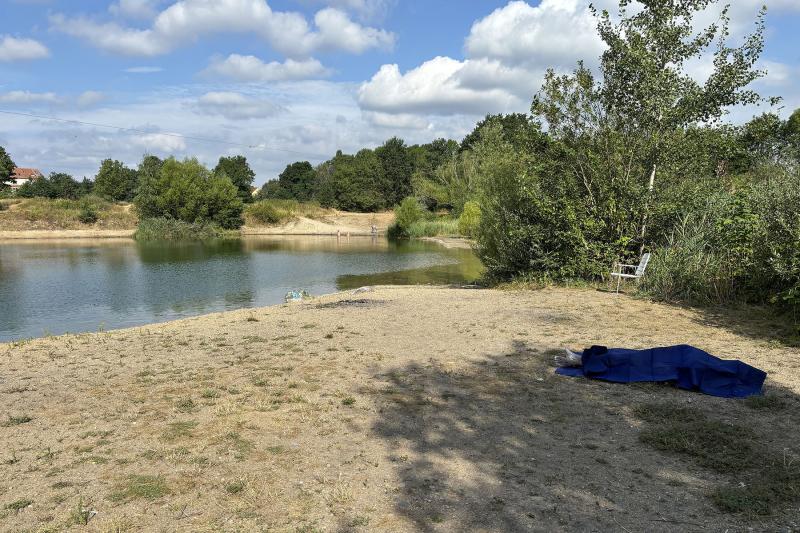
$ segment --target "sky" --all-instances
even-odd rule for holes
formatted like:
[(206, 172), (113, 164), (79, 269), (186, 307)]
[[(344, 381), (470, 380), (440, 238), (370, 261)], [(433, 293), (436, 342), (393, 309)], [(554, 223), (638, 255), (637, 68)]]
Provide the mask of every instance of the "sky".
[[(351, 153), (398, 135), (410, 144), (428, 142), (441, 137), (460, 139), (487, 113), (527, 112), (547, 67), (566, 73), (581, 59), (593, 67), (604, 50), (585, 0), (183, 0), (0, 0), (0, 111), (18, 114), (0, 113), (0, 141), (18, 165), (92, 178), (103, 159), (114, 158), (134, 167), (144, 154), (196, 158), (212, 168), (220, 156), (244, 154), (256, 173), (257, 185), (276, 178), (286, 165), (299, 159), (320, 163), (340, 150)], [(751, 30), (760, 5), (768, 4), (766, 47), (760, 65), (768, 74), (754, 86), (765, 96), (784, 96), (781, 106), (770, 110), (786, 115), (800, 105), (800, 48), (795, 45), (800, 23), (800, 0), (734, 0), (730, 13), (733, 42)], [(728, 118), (735, 123), (770, 108), (735, 110)], [(692, 62), (693, 75), (700, 79), (709, 71), (708, 57)], [(595, 0), (595, 6), (615, 11), (616, 0)], [(719, 7), (703, 15), (701, 22), (716, 20)]]

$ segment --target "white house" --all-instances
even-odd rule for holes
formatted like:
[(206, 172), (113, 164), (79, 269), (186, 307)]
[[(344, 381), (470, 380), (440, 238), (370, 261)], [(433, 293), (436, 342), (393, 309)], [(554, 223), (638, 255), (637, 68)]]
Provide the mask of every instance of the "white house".
[(22, 168), (18, 167), (13, 170), (11, 177), (11, 184), (10, 186), (12, 190), (16, 190), (26, 183), (31, 182), (36, 179), (44, 177), (38, 169), (30, 168)]

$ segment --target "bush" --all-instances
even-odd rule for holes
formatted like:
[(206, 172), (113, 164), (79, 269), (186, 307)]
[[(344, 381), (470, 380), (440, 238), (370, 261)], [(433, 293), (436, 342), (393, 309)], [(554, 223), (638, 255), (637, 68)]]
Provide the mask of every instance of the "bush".
[(136, 240), (142, 242), (167, 241), (194, 241), (207, 240), (223, 236), (224, 234), (217, 226), (207, 223), (190, 223), (161, 217), (163, 218), (150, 218), (142, 220), (137, 229), (135, 236)]
[(88, 224), (93, 224), (97, 221), (99, 217), (97, 211), (90, 205), (83, 205), (78, 215), (78, 219), (81, 223)]
[(475, 237), (480, 223), (481, 211), (479, 204), (473, 200), (465, 203), (462, 213), (458, 221), (458, 231), (462, 236), (469, 237)]
[(425, 217), (426, 212), (418, 200), (412, 197), (406, 197), (399, 206), (395, 208), (395, 221), (392, 227), (389, 228), (389, 237), (408, 237), (410, 228)]
[(299, 209), (299, 203), (295, 200), (286, 200), (272, 199), (257, 202), (248, 206), (245, 211), (245, 216), (247, 220), (251, 225), (264, 224), (269, 225), (280, 224), (288, 221), (294, 219)]

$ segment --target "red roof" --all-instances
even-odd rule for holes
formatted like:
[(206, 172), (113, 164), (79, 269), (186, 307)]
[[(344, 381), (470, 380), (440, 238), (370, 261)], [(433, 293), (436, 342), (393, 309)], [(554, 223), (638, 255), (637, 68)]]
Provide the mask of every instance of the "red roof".
[(34, 179), (43, 175), (41, 173), (38, 169), (30, 168), (22, 168), (18, 167), (13, 169), (12, 179)]

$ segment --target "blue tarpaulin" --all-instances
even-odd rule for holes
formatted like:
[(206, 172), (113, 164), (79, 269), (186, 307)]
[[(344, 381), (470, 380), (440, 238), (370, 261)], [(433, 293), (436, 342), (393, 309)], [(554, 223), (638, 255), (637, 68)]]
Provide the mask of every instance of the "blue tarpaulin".
[(641, 350), (621, 349), (596, 346), (583, 350), (581, 367), (566, 367), (555, 370), (558, 374), (575, 377), (584, 377), (620, 383), (641, 382), (674, 382), (679, 388), (698, 391), (715, 396), (731, 398), (740, 398), (760, 394), (766, 377), (765, 372), (737, 360), (722, 360), (690, 345), (681, 345)]

